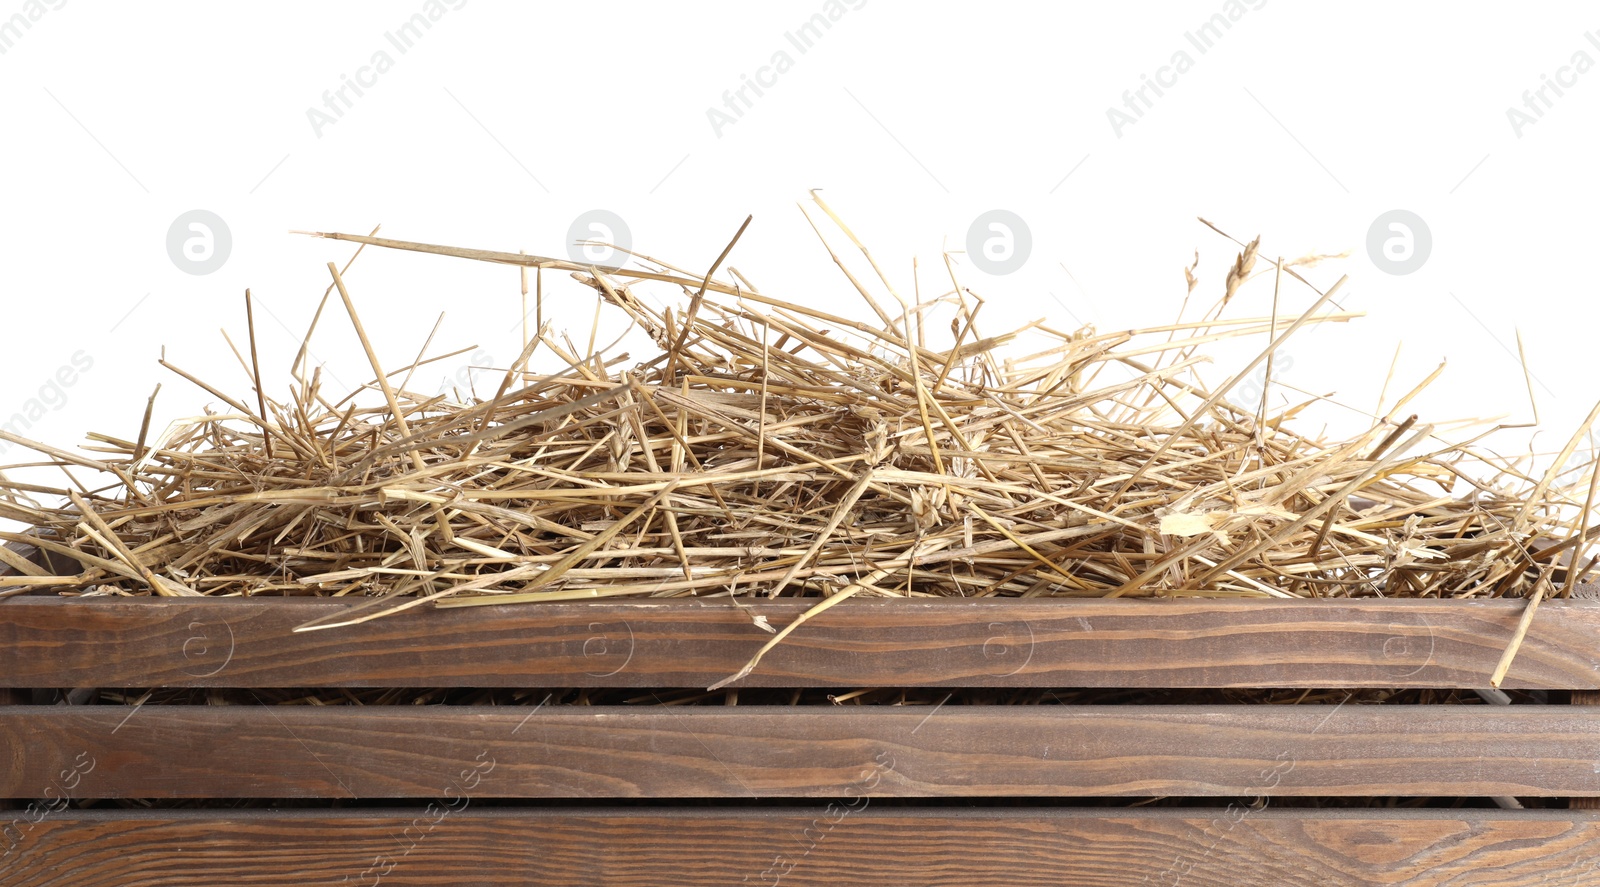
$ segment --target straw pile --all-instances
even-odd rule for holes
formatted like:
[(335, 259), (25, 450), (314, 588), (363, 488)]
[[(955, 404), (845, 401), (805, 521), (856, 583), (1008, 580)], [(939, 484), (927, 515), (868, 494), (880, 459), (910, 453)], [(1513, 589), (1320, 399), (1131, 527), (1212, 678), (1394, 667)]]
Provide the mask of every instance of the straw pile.
[[(257, 390), (238, 397), (171, 366), (228, 407), (151, 435), (149, 413), (134, 439), (95, 434), (82, 454), (0, 433), (69, 475), (98, 472), (105, 485), (0, 482), (0, 515), (37, 528), (5, 539), (35, 545), (77, 566), (75, 574), (56, 578), (9, 552), (0, 593), (50, 586), (78, 595), (358, 595), (379, 597), (365, 619), (426, 602), (448, 606), (623, 596), (800, 595), (823, 599), (814, 612), (853, 595), (1144, 597), (1563, 596), (1591, 566), (1593, 462), (1571, 469), (1581, 430), (1546, 472), (1532, 473), (1401, 413), (1432, 376), (1356, 437), (1327, 441), (1292, 428), (1303, 403), (1275, 412), (1230, 404), (1227, 394), (1305, 324), (1351, 319), (1295, 270), (1313, 261), (1269, 261), (1244, 243), (1217, 301), (1197, 319), (1128, 332), (1062, 331), (1040, 321), (1006, 335), (979, 335), (980, 299), (961, 286), (948, 256), (949, 290), (937, 298), (902, 297), (862, 249), (879, 280), (870, 287), (837, 261), (871, 313), (848, 319), (757, 291), (742, 275), (716, 276), (729, 249), (702, 275), (637, 255), (638, 267), (598, 268), (538, 256), (430, 246), (356, 235), (320, 234), (328, 238), (522, 266), (527, 277), (567, 270), (650, 337), (658, 347), (644, 359), (575, 346), (544, 323), (483, 397), (423, 396), (405, 386), (417, 364), (384, 370), (337, 267), (323, 305), (343, 303), (375, 369), (375, 382), (334, 403), (300, 353), (285, 399), (268, 397), (251, 340), (248, 364)], [(1303, 307), (1274, 317), (1222, 318), (1223, 306), (1256, 273), (1311, 296), (1282, 298)], [(1208, 344), (1245, 335), (1265, 342), (1258, 357), (1222, 384), (1209, 388), (1195, 371)], [(636, 288), (679, 287), (674, 307), (651, 309)], [(554, 374), (529, 370), (534, 354), (565, 364)], [(1011, 354), (1024, 340), (1048, 343), (1029, 354)], [(860, 242), (818, 201), (850, 242)]]

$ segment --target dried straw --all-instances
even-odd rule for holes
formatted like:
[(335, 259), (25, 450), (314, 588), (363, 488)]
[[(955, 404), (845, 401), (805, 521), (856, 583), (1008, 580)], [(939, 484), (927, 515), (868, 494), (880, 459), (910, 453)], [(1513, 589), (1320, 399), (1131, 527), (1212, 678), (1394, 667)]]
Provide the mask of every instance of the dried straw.
[[(715, 277), (733, 244), (701, 275), (638, 255), (638, 267), (594, 267), (536, 255), (453, 248), (348, 234), (321, 234), (333, 239), (536, 269), (569, 272), (649, 336), (659, 350), (639, 363), (603, 348), (576, 349), (542, 322), (491, 397), (457, 400), (408, 391), (404, 378), (431, 359), (385, 371), (338, 268), (330, 276), (375, 372), (374, 382), (334, 404), (298, 358), (287, 398), (268, 398), (251, 336), (252, 397), (236, 398), (165, 362), (228, 408), (182, 420), (148, 440), (149, 411), (135, 441), (93, 433), (87, 457), (0, 431), (74, 479), (60, 488), (0, 478), (0, 516), (35, 526), (30, 534), (0, 534), (77, 563), (77, 574), (52, 579), (10, 557), (0, 591), (55, 585), (68, 594), (374, 596), (359, 622), (407, 607), (680, 595), (924, 596), (1489, 597), (1569, 594), (1599, 530), (1584, 518), (1593, 463), (1567, 468), (1579, 436), (1538, 480), (1471, 441), (1455, 444), (1400, 410), (1438, 375), (1425, 379), (1363, 433), (1332, 441), (1293, 429), (1292, 419), (1317, 397), (1276, 412), (1230, 404), (1226, 395), (1305, 325), (1351, 319), (1295, 270), (1318, 259), (1270, 263), (1277, 286), (1303, 284), (1315, 293), (1297, 313), (1225, 320), (1221, 313), (1258, 264), (1258, 240), (1242, 246), (1220, 299), (1201, 318), (1125, 332), (1060, 331), (1040, 321), (1004, 335), (982, 336), (975, 321), (983, 302), (960, 285), (947, 255), (948, 292), (908, 303), (861, 248), (897, 309), (892, 310), (828, 248), (875, 320), (842, 317)], [(1267, 347), (1221, 385), (1209, 388), (1195, 371), (1209, 344), (1265, 334)], [(634, 289), (659, 283), (681, 288), (683, 310), (651, 308)], [(545, 374), (528, 369), (539, 350), (565, 367)], [(816, 204), (852, 242), (861, 244), (820, 200)], [(1047, 343), (1030, 355), (1010, 353), (1025, 340)], [(86, 468), (105, 480), (96, 490), (76, 476)], [(950, 339), (935, 333), (935, 316), (950, 318)]]

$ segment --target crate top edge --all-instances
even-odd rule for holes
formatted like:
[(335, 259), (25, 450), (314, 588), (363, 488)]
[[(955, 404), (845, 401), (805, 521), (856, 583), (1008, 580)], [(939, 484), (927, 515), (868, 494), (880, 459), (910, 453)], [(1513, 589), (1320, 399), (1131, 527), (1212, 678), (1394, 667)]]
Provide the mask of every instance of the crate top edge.
[[(961, 608), (1016, 613), (1031, 611), (1049, 615), (1072, 609), (1104, 612), (1146, 609), (1167, 612), (1250, 612), (1264, 609), (1370, 613), (1384, 610), (1437, 611), (1521, 612), (1528, 602), (1521, 598), (1212, 598), (1187, 596), (1128, 598), (1069, 597), (909, 597), (854, 598), (829, 608), (840, 612), (921, 611)], [(746, 610), (756, 613), (794, 614), (827, 600), (820, 597), (720, 597), (618, 598), (481, 605), (468, 608), (447, 608), (452, 616), (491, 618), (542, 611), (561, 612), (653, 612)], [(197, 608), (228, 607), (243, 609), (276, 608), (332, 612), (372, 605), (381, 598), (313, 596), (219, 596), (179, 597), (51, 594), (52, 585), (30, 594), (14, 594), (0, 599), (0, 608), (25, 606), (67, 609), (75, 607), (148, 607), (179, 611)], [(1600, 611), (1600, 600), (1558, 599), (1541, 601), (1539, 611)], [(415, 601), (416, 597), (382, 598), (397, 605)], [(441, 613), (437, 608), (422, 606), (416, 609)]]
[[(1033, 807), (973, 808), (965, 797), (945, 805), (869, 806), (852, 814), (852, 818), (917, 819), (935, 820), (954, 817), (1003, 823), (1009, 821), (1135, 819), (1211, 819), (1225, 804), (1178, 807), (1128, 807), (1041, 805)], [(811, 817), (815, 809), (797, 805), (735, 804), (708, 807), (674, 803), (647, 807), (633, 806), (630, 799), (614, 804), (471, 808), (452, 814), (452, 820), (508, 821), (629, 818), (679, 821), (687, 819), (722, 820), (733, 814), (743, 817)], [(357, 822), (371, 819), (410, 818), (428, 801), (416, 798), (417, 804), (366, 808), (110, 809), (71, 809), (52, 815), (52, 820), (64, 822), (179, 822), (216, 823), (263, 821), (336, 820)], [(1249, 813), (1253, 819), (1294, 821), (1389, 822), (1417, 821), (1487, 823), (1504, 821), (1567, 822), (1581, 823), (1600, 822), (1600, 810), (1453, 808), (1285, 808), (1269, 806)]]

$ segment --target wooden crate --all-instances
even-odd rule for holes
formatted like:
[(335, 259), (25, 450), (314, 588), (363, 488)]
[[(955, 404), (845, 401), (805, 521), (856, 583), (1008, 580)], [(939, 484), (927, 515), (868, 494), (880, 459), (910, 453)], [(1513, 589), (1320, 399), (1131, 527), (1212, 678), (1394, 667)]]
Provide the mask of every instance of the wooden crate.
[[(1600, 708), (1578, 705), (1207, 705), (582, 707), (29, 705), (33, 688), (112, 687), (703, 687), (737, 671), (769, 635), (753, 626), (752, 614), (782, 627), (805, 607), (795, 602), (621, 601), (409, 611), (350, 628), (294, 634), (293, 627), (355, 606), (339, 599), (66, 599), (42, 591), (0, 599), (0, 709), (0, 798), (15, 799), (0, 818), (0, 885), (445, 884), (651, 887), (688, 884), (927, 885), (1587, 885), (1600, 883), (1600, 813), (1581, 807), (1600, 794)], [(1483, 688), (1523, 608), (1519, 601), (1114, 601), (992, 600), (848, 601), (809, 622), (765, 658), (742, 687)], [(1600, 690), (1600, 603), (1552, 600), (1541, 607), (1504, 687), (1565, 691)], [(1559, 809), (1255, 809), (1227, 799), (1256, 796), (1509, 796), (1574, 799)], [(78, 810), (62, 798), (238, 798), (387, 799), (358, 809)], [(1216, 799), (1209, 807), (1091, 807), (1089, 799), (1158, 795)], [(526, 799), (521, 806), (486, 806), (489, 799)]]

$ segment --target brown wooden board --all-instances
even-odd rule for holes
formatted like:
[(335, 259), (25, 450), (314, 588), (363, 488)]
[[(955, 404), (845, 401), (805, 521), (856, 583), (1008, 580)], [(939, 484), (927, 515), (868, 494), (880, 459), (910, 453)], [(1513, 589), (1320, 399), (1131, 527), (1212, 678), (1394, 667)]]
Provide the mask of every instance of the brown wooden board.
[[(19, 542), (0, 542), (0, 548), (4, 548), (10, 555), (32, 563), (42, 568), (48, 573), (58, 575), (67, 575), (75, 572), (77, 565), (66, 557), (45, 551), (35, 546)], [(14, 575), (19, 572), (6, 562), (11, 558), (0, 557), (0, 576)]]
[[(759, 615), (781, 628), (811, 603), (767, 600), (736, 607), (727, 600), (558, 603), (408, 611), (352, 626), (296, 633), (299, 624), (338, 618), (355, 604), (337, 599), (78, 599), (23, 594), (0, 601), (0, 687), (276, 686), (526, 686), (703, 687), (735, 673), (771, 636), (752, 622)], [(812, 619), (780, 644), (740, 686), (1331, 687), (1485, 687), (1525, 605), (1520, 600), (1190, 601), (897, 599), (847, 601)], [(1600, 689), (1600, 601), (1550, 601), (1540, 607), (1503, 686), (1507, 688)]]
[(1220, 809), (895, 810), (818, 804), (814, 808), (498, 811), (477, 808), (343, 812), (180, 811), (137, 813), (62, 811), (31, 824), (0, 865), (0, 887), (123, 887), (133, 883), (174, 887), (214, 887), (218, 884), (283, 885), (481, 885), (485, 887), (680, 887), (687, 884), (914, 887), (1176, 887), (1435, 887), (1588, 887), (1600, 881), (1600, 815), (1559, 811), (1328, 811)]
[[(0, 546), (15, 554), (25, 560), (44, 566), (48, 563), (46, 554), (35, 546), (18, 542), (0, 542)], [(17, 572), (7, 564), (0, 563), (0, 576), (13, 574)]]
[(470, 788), (484, 797), (521, 798), (650, 798), (1102, 796), (1591, 796), (1600, 795), (1600, 713), (1585, 706), (839, 706), (676, 707), (672, 706), (144, 706), (9, 706), (0, 708), (0, 747), (10, 751), (0, 778), (0, 797), (40, 797), (57, 782), (83, 798), (239, 797), (438, 798)]
[[(24, 701), (23, 691), (10, 688), (0, 688), (0, 706), (20, 704)], [(8, 818), (3, 812), (20, 806), (6, 797), (0, 796), (0, 822)], [(4, 836), (0, 834), (0, 842), (4, 841)]]
[[(1600, 691), (1584, 690), (1572, 691), (1570, 704), (1600, 707)], [(1573, 809), (1600, 810), (1600, 797), (1576, 797), (1569, 800), (1569, 807)]]

